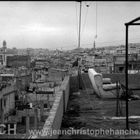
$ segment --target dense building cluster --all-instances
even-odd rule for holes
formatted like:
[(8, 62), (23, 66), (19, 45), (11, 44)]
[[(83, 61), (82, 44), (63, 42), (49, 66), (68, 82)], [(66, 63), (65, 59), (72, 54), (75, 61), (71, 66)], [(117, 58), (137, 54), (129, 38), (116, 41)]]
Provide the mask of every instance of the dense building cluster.
[[(17, 110), (22, 107), (22, 116), (17, 119), (14, 115), (15, 120), (21, 121), (22, 117), (26, 117), (24, 107), (30, 107), (30, 102), (34, 106), (36, 106), (36, 98), (38, 98), (40, 103), (37, 108), (47, 107), (45, 106), (50, 107), (54, 99), (53, 95), (42, 96), (43, 92), (50, 94), (55, 92), (55, 87), (59, 86), (61, 81), (63, 81), (65, 76), (69, 74), (74, 74), (79, 67), (81, 72), (86, 72), (88, 68), (94, 68), (97, 72), (104, 73), (125, 73), (125, 46), (122, 45), (120, 46), (96, 48), (80, 48), (66, 51), (42, 49), (30, 49), (32, 48), (24, 49), (17, 49), (15, 48), (11, 49), (7, 48), (7, 44), (6, 41), (3, 41), (3, 45), (0, 49), (0, 92), (1, 90), (0, 97), (0, 122), (8, 122), (10, 119), (13, 112), (18, 112)], [(129, 44), (129, 63), (128, 67), (129, 73), (140, 73), (140, 44)], [(34, 117), (34, 112), (31, 108), (31, 116)], [(42, 93), (36, 97), (35, 93)], [(33, 87), (37, 87), (35, 91), (31, 90), (35, 88)], [(27, 86), (30, 90), (26, 91)], [(38, 90), (41, 89), (41, 91)]]

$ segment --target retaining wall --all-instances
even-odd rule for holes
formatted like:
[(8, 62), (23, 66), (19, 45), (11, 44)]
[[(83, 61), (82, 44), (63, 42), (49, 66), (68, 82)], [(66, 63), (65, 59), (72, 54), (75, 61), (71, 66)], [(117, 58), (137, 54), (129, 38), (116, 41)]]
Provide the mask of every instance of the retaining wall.
[(49, 115), (46, 121), (45, 122), (43, 129), (44, 133), (45, 131), (44, 135), (37, 137), (38, 138), (52, 139), (56, 139), (60, 136), (58, 134), (50, 135), (46, 135), (47, 133), (45, 132), (52, 132), (52, 130), (60, 130), (61, 125), (62, 121), (62, 118), (65, 111), (66, 110), (69, 97), (69, 90), (70, 80), (69, 76), (66, 76), (63, 81), (61, 85), (60, 89), (56, 94), (56, 96), (52, 107), (49, 113)]
[(60, 88), (63, 92), (64, 106), (65, 109), (63, 110), (66, 111), (69, 98), (70, 90), (70, 77), (68, 76), (66, 77), (65, 77), (64, 81), (62, 83)]

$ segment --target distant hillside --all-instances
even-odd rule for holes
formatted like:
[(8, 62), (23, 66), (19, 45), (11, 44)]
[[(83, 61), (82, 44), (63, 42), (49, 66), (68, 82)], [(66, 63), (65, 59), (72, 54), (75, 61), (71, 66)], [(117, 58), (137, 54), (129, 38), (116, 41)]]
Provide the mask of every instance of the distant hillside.
[[(98, 50), (102, 50), (106, 49), (109, 50), (113, 50), (119, 47), (125, 47), (125, 45), (113, 45), (115, 46), (110, 45), (112, 46), (107, 46), (99, 47), (95, 48)], [(94, 48), (74, 48), (76, 49), (72, 49), (71, 51), (75, 51), (74, 52), (79, 50), (82, 51), (88, 50), (92, 50)], [(140, 48), (140, 43), (129, 43), (130, 46), (135, 46)]]

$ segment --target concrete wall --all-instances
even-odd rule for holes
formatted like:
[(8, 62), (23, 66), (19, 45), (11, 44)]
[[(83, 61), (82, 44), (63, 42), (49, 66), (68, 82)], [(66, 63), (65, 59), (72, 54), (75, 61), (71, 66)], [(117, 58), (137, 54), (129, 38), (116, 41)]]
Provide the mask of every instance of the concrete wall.
[(63, 70), (59, 69), (51, 68), (49, 69), (48, 70), (48, 76), (50, 77), (47, 77), (48, 80), (53, 81), (62, 81), (64, 78), (68, 73), (68, 71)]
[[(80, 75), (79, 79), (78, 80), (78, 76), (71, 76), (70, 79), (70, 93), (77, 92), (78, 92), (80, 87), (80, 89), (84, 89), (87, 88), (92, 89), (92, 85), (88, 75), (87, 73), (84, 73)], [(79, 89), (78, 86), (78, 81), (80, 81), (79, 85)]]
[[(103, 78), (111, 78), (111, 80), (113, 83), (117, 81), (119, 81), (124, 84), (125, 84), (125, 74), (121, 73), (123, 74), (119, 74), (118, 73), (114, 74), (103, 74)], [(139, 84), (140, 82), (139, 83), (140, 79), (140, 74), (129, 74), (128, 77), (128, 84), (131, 86), (136, 87), (140, 86)]]
[(78, 76), (71, 76), (70, 79), (70, 93), (74, 92), (78, 92), (79, 88), (78, 90)]
[[(49, 113), (49, 115), (46, 121), (45, 122), (43, 129), (44, 132), (50, 131), (49, 132), (52, 130), (60, 130), (63, 115), (67, 107), (67, 103), (69, 98), (69, 88), (70, 80), (69, 76), (66, 76), (63, 81), (58, 92), (56, 94), (54, 102), (52, 107)], [(36, 137), (38, 138), (53, 139), (51, 138), (55, 139), (58, 138), (59, 135), (55, 134), (57, 135), (47, 135), (46, 137), (45, 133), (46, 134), (45, 132), (44, 135), (40, 136)]]
[(70, 88), (70, 80), (69, 76), (66, 76), (62, 83), (60, 88), (63, 92), (63, 96), (64, 100), (65, 112), (67, 108), (68, 98), (69, 100)]
[[(103, 74), (103, 78), (111, 78), (111, 82), (114, 83), (118, 81), (119, 81), (123, 84), (125, 84), (125, 74), (121, 73), (114, 73), (110, 74)], [(140, 74), (129, 74), (128, 77), (128, 82), (129, 86), (134, 88), (135, 87), (140, 87), (139, 80), (140, 82)], [(81, 75), (83, 75), (83, 78), (81, 79), (84, 79), (84, 83), (86, 84), (86, 87), (93, 88), (91, 87), (90, 87), (89, 78), (87, 73), (85, 73)], [(76, 76), (75, 78), (71, 78), (71, 84), (70, 88), (72, 92), (73, 91), (77, 88), (73, 89), (71, 88), (76, 87), (76, 83), (78, 83), (74, 80), (76, 80)], [(82, 83), (83, 87), (84, 87), (84, 86)]]

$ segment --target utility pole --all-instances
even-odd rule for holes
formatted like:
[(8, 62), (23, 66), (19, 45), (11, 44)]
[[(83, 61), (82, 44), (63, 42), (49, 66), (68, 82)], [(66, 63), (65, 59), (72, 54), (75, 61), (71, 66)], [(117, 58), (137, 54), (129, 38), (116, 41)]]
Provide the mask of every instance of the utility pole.
[(125, 72), (125, 76), (126, 90), (126, 128), (128, 131), (129, 127), (129, 117), (128, 119), (129, 113), (128, 115), (129, 111), (128, 108), (129, 110), (128, 105), (128, 27), (129, 27), (126, 23), (126, 55), (125, 56), (126, 62), (125, 66), (126, 64)]
[[(26, 110), (26, 135), (30, 134), (29, 133), (29, 122), (30, 124), (29, 117), (29, 109), (26, 108), (25, 112)], [(27, 106), (27, 92), (26, 90), (25, 97), (25, 103)]]
[[(26, 134), (28, 137), (30, 126), (30, 122), (29, 109), (27, 107), (27, 102), (28, 104), (27, 98), (27, 94), (28, 92), (26, 88), (25, 93), (25, 103), (26, 107), (25, 111), (26, 115)], [(25, 76), (27, 77), (27, 71), (25, 71)], [(21, 77), (21, 72), (20, 75)], [(26, 80), (27, 83), (27, 78)]]
[(37, 129), (37, 95), (35, 91), (36, 97), (36, 98), (35, 111), (34, 109), (35, 113), (35, 125), (34, 123), (36, 131)]
[(116, 115), (118, 118), (119, 114), (119, 82), (117, 81), (116, 83), (117, 87), (116, 94), (117, 92), (117, 96), (116, 107)]
[[(81, 45), (80, 46), (81, 34), (81, 13), (82, 5), (82, 1), (78, 1), (76, 2), (80, 2), (80, 9), (79, 13), (80, 11), (79, 16), (79, 30), (78, 43), (78, 49), (79, 49)], [(79, 62), (78, 65), (78, 90), (80, 87), (80, 71)]]
[(82, 5), (82, 1), (77, 1), (80, 2), (80, 7), (79, 20), (79, 33), (78, 44), (78, 48), (80, 48), (80, 44), (81, 34), (81, 13)]
[(36, 87), (34, 93), (35, 94), (36, 94), (36, 101), (34, 111), (35, 115), (34, 126), (37, 131), (37, 121), (38, 123), (37, 118), (37, 114), (38, 116), (37, 109), (37, 91), (36, 93), (37, 86), (36, 80), (35, 78)]

